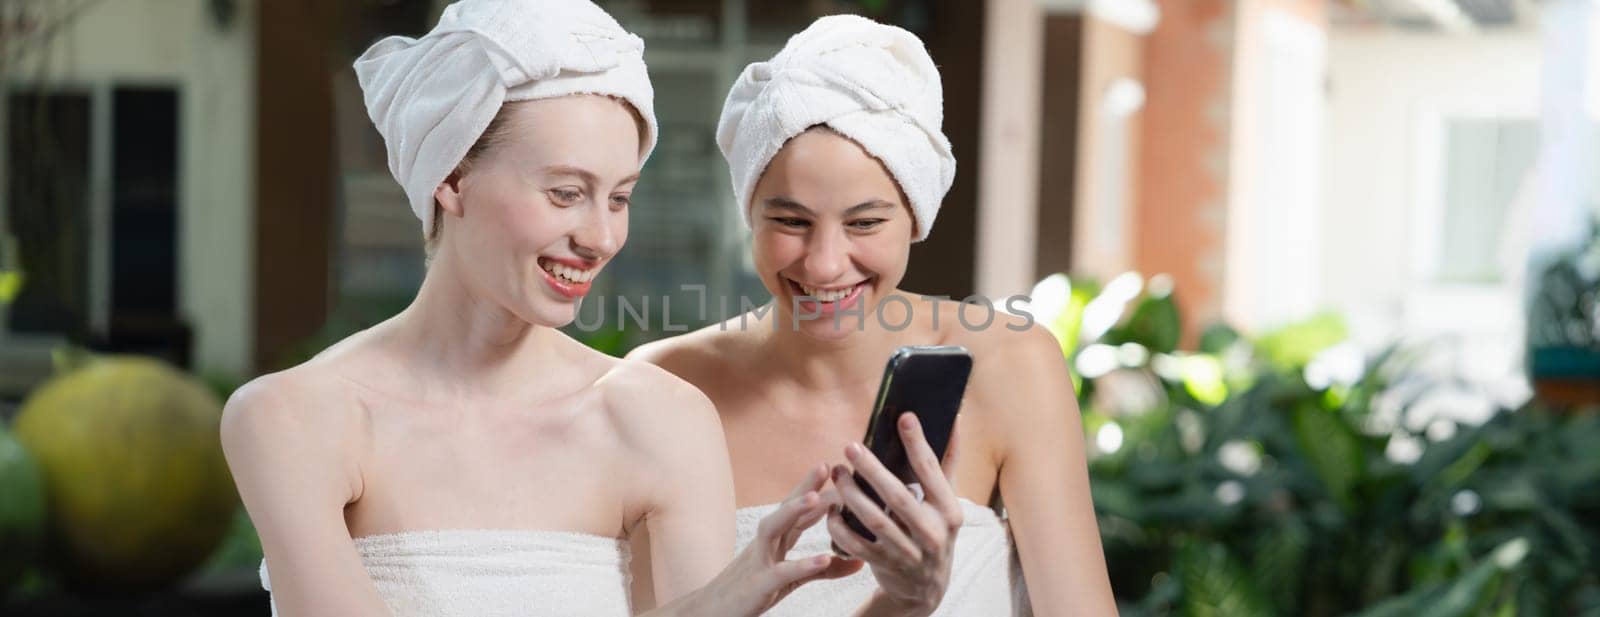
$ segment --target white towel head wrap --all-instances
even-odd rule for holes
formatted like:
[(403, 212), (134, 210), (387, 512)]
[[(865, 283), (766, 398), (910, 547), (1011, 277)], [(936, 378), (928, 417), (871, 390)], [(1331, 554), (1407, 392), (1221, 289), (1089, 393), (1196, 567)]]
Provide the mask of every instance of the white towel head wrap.
[(919, 38), (905, 30), (849, 14), (821, 17), (805, 30), (793, 36), (773, 59), (748, 65), (730, 91), (718, 125), (718, 144), (730, 167), (734, 192), (744, 221), (749, 225), (754, 187), (771, 160), (789, 139), (813, 126), (823, 124), (856, 142), (885, 165), (905, 194), (917, 224), (915, 242), (928, 236), (943, 198), (953, 182), (956, 162), (942, 130), (942, 86), (939, 73)]
[(506, 102), (550, 98), (575, 94), (612, 95), (632, 105), (646, 125), (641, 150), (641, 165), (654, 147), (658, 132), (653, 110), (653, 93), (642, 57), (643, 41), (623, 29), (611, 16), (588, 0), (463, 0), (446, 7), (436, 28), (419, 39), (392, 35), (372, 45), (354, 64), (369, 115), (386, 142), (389, 169), (404, 189), (413, 212), (422, 220), (424, 235), (431, 233), (435, 189), (457, 166)]

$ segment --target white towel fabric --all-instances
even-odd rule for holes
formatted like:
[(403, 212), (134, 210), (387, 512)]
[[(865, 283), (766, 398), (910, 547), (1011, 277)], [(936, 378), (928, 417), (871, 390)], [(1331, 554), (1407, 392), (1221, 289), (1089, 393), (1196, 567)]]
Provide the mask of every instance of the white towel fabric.
[(887, 167), (908, 199), (917, 225), (915, 241), (927, 238), (943, 198), (953, 182), (956, 163), (948, 140), (942, 132), (942, 86), (939, 73), (919, 38), (904, 30), (850, 14), (821, 17), (805, 30), (793, 36), (773, 59), (748, 65), (729, 92), (718, 126), (718, 144), (730, 167), (734, 192), (743, 218), (749, 225), (752, 192), (773, 157), (789, 139), (811, 127), (822, 123), (855, 141)]
[[(1023, 616), (1032, 614), (1019, 564), (1016, 559), (1007, 524), (991, 510), (967, 500), (961, 500), (965, 518), (957, 537), (949, 583), (945, 597), (933, 615), (937, 617), (972, 616), (982, 617)], [(877, 589), (877, 583), (867, 568), (837, 580), (812, 582), (797, 589), (764, 615), (771, 617), (822, 617), (850, 615)], [(824, 519), (802, 534), (790, 554), (794, 558), (831, 552), (831, 540)], [(741, 550), (754, 539), (761, 518), (772, 512), (778, 504), (745, 507), (737, 511), (737, 546)]]
[[(393, 617), (470, 617), (553, 615), (588, 616), (629, 616), (629, 546), (626, 541), (581, 533), (525, 530), (441, 530), (369, 536), (353, 540), (367, 571)], [(259, 570), (263, 588), (272, 591), (265, 560)], [(275, 602), (271, 613), (277, 617)]]
[(587, 0), (463, 0), (447, 7), (435, 29), (418, 39), (392, 35), (375, 43), (354, 64), (370, 118), (386, 142), (389, 170), (403, 187), (414, 212), (422, 221), (425, 235), (431, 231), (434, 190), (459, 163), (505, 102), (549, 98), (575, 94), (598, 94), (618, 97), (630, 103), (644, 120), (648, 132), (641, 146), (641, 166), (653, 148), (659, 131), (653, 111), (653, 92), (642, 57), (643, 41), (626, 31), (606, 12)]

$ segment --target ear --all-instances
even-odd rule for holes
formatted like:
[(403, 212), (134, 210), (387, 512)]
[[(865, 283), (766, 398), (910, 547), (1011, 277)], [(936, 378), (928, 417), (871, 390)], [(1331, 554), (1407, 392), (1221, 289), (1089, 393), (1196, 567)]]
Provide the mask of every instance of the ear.
[(453, 171), (437, 186), (433, 195), (435, 201), (445, 214), (460, 218), (464, 212), (464, 202), (461, 187), (461, 174)]

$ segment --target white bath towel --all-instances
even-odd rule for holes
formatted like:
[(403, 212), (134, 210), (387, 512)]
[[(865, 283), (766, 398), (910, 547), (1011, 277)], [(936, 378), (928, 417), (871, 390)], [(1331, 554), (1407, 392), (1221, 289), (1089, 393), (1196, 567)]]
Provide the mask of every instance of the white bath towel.
[(615, 96), (633, 105), (648, 129), (641, 147), (641, 166), (653, 148), (658, 132), (653, 109), (653, 92), (642, 57), (643, 41), (623, 29), (611, 16), (588, 0), (462, 0), (447, 7), (436, 27), (420, 39), (392, 35), (373, 44), (354, 64), (370, 118), (384, 139), (391, 172), (404, 189), (414, 213), (421, 219), (425, 235), (431, 230), (434, 189), (454, 170), (505, 102), (548, 98), (583, 93)]
[(805, 30), (793, 36), (772, 60), (748, 64), (728, 94), (718, 126), (718, 144), (730, 167), (735, 196), (742, 217), (749, 224), (752, 192), (773, 157), (789, 139), (812, 126), (823, 124), (852, 139), (884, 164), (906, 195), (918, 226), (914, 240), (924, 240), (932, 229), (939, 207), (954, 179), (956, 163), (948, 140), (942, 132), (942, 86), (939, 73), (919, 38), (904, 30), (850, 14), (821, 17)]
[[(523, 530), (443, 530), (389, 534), (353, 540), (369, 575), (393, 617), (526, 617), (542, 615), (583, 616), (630, 616), (628, 563), (631, 555), (626, 541), (581, 533)], [(260, 572), (263, 588), (272, 591), (267, 564), (263, 561)], [(274, 602), (271, 614), (278, 615)]]
[[(933, 615), (937, 617), (1001, 617), (1032, 614), (1006, 522), (989, 509), (962, 499), (964, 519), (956, 541), (955, 554), (946, 595)], [(845, 578), (810, 583), (797, 589), (765, 615), (779, 617), (825, 617), (850, 615), (877, 589), (877, 583), (867, 568)], [(803, 533), (790, 553), (791, 559), (832, 552), (825, 519)], [(741, 550), (754, 539), (759, 521), (776, 508), (777, 504), (741, 508), (736, 514), (738, 546)]]

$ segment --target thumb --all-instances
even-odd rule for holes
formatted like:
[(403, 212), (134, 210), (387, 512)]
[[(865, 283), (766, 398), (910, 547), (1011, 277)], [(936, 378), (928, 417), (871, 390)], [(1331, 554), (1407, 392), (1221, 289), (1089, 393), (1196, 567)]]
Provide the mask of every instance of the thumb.
[(828, 569), (834, 557), (827, 555), (817, 555), (806, 558), (782, 561), (771, 567), (770, 574), (770, 582), (773, 590), (784, 595), (804, 581), (811, 580)]

